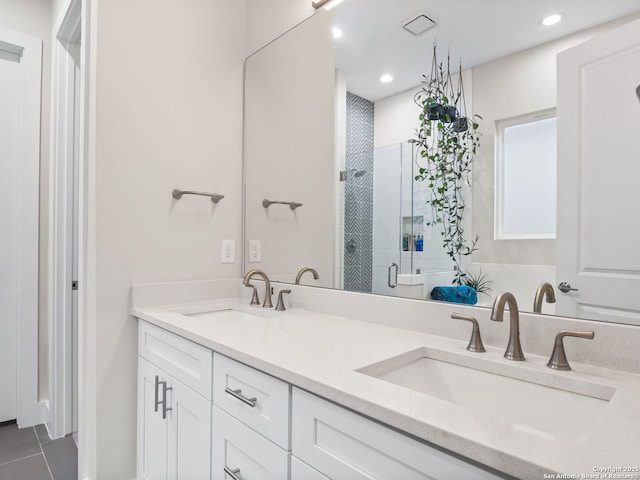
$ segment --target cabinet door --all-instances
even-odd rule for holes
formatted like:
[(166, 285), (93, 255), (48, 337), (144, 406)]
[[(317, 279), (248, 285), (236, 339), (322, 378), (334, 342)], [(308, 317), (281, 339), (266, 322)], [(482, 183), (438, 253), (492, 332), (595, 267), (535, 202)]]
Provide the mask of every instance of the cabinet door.
[(333, 480), (396, 480), (478, 480), (499, 479), (495, 475), (451, 455), (427, 445), (306, 392), (294, 388), (292, 403), (292, 451), (295, 456)]
[(156, 381), (156, 376), (160, 377), (164, 375), (162, 371), (139, 356), (138, 361), (138, 414), (137, 437), (137, 478), (141, 480), (167, 480), (167, 468), (169, 425), (167, 421), (162, 418), (161, 408), (156, 411), (159, 385)]
[(309, 466), (294, 456), (291, 456), (291, 480), (330, 480), (325, 476)]
[(250, 480), (287, 480), (289, 476), (289, 458), (290, 454), (217, 407), (213, 406), (212, 421), (212, 480), (229, 480), (233, 479)]
[(211, 463), (211, 402), (176, 380), (166, 375), (167, 387), (167, 404), (170, 409), (167, 413), (167, 420), (169, 424), (168, 461), (168, 480), (209, 480)]

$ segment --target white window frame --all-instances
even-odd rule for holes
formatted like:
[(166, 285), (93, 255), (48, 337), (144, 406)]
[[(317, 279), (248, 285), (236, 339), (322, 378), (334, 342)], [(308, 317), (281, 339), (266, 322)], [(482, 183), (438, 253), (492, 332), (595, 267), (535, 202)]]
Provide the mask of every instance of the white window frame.
[(495, 129), (496, 133), (495, 140), (495, 157), (494, 190), (495, 194), (494, 205), (494, 240), (522, 240), (555, 239), (557, 234), (508, 234), (504, 232), (504, 226), (505, 180), (505, 170), (506, 164), (504, 139), (505, 137), (504, 133), (506, 128), (556, 117), (556, 107), (529, 113), (496, 121)]

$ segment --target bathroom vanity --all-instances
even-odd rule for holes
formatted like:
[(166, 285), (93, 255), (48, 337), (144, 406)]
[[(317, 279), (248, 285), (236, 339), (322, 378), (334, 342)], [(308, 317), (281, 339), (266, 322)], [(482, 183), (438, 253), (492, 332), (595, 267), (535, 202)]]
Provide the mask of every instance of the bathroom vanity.
[[(573, 348), (582, 340), (567, 341), (567, 355), (574, 370), (562, 373), (546, 367), (556, 329), (568, 329), (575, 320), (531, 315), (522, 315), (522, 342), (527, 361), (517, 363), (503, 358), (507, 325), (478, 317), (487, 352), (475, 354), (466, 350), (471, 325), (448, 318), (452, 312), (474, 312), (463, 307), (294, 286), (285, 312), (249, 305), (248, 291), (237, 280), (137, 286), (133, 290), (133, 315), (139, 319), (138, 452), (138, 478), (327, 479), (382, 478), (543, 478), (544, 474), (591, 474), (605, 467), (639, 468), (640, 416), (637, 406), (640, 384), (637, 359), (625, 355), (637, 348), (639, 339), (632, 327), (578, 321), (582, 329), (593, 328), (597, 337), (586, 347)], [(607, 351), (619, 341), (618, 352)]]

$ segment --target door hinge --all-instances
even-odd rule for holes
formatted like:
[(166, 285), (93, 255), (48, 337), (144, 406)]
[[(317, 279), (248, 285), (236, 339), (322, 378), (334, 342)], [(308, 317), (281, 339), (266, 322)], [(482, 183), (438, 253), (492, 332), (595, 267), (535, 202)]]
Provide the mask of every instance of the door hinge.
[(72, 290), (78, 290), (78, 282), (79, 281), (76, 280), (72, 281)]

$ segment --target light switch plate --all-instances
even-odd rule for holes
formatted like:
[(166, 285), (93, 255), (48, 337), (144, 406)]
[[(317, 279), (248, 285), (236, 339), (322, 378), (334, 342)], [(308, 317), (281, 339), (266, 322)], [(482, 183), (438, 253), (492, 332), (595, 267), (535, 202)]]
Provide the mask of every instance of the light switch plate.
[(256, 263), (261, 261), (261, 240), (249, 240), (249, 260), (248, 258), (249, 263)]
[(221, 247), (221, 263), (235, 263), (235, 240), (222, 240)]

